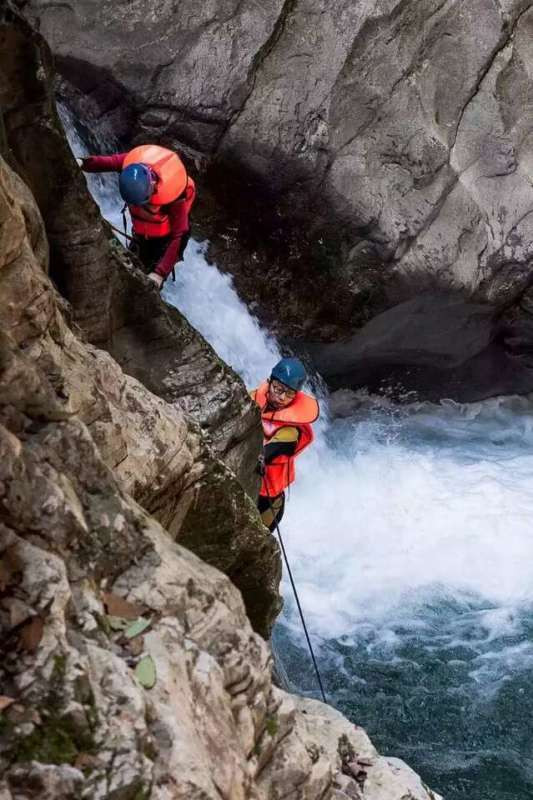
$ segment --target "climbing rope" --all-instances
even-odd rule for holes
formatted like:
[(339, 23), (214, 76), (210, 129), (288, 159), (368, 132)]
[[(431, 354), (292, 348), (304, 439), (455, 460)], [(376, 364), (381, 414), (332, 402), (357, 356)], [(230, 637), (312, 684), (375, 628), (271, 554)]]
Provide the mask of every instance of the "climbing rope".
[(328, 703), (326, 696), (317, 662), (309, 634), (296, 586), (292, 573), (280, 529), (279, 525), (277, 522), (275, 511), (272, 505), (272, 501), (267, 488), (267, 497), (273, 517), (274, 525), (279, 539), (282, 552), (287, 571), (296, 602), (303, 628), (320, 690), (323, 702)]
[(110, 228), (121, 236), (125, 237), (128, 241), (133, 242), (134, 238), (128, 234), (127, 235), (126, 230), (122, 231), (116, 227), (107, 220), (108, 221), (106, 221)]

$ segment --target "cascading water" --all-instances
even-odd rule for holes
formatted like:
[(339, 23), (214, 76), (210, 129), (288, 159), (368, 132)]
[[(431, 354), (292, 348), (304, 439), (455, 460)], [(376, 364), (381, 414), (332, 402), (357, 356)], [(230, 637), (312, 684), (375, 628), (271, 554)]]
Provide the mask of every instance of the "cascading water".
[[(331, 420), (325, 413), (317, 429), (317, 443), (300, 458), (283, 525), (284, 537), (330, 701), (365, 728), (383, 751), (403, 757), (449, 800), (524, 800), (533, 796), (533, 765), (531, 721), (533, 714), (533, 560), (530, 556), (533, 513), (533, 406), (527, 398), (500, 398), (472, 405), (415, 403), (399, 407), (384, 399), (339, 391), (331, 400)], [(166, 282), (164, 300), (177, 306), (251, 388), (264, 378), (280, 354), (275, 341), (263, 332), (234, 293), (231, 279), (206, 262), (204, 245), (191, 241), (174, 283)], [(316, 695), (316, 685), (294, 604), (285, 585), (286, 607), (273, 637), (293, 688)], [(93, 180), (89, 185), (104, 212), (116, 225), (120, 202), (114, 188)], [(74, 132), (66, 119), (71, 142)], [(80, 141), (72, 146), (79, 155)]]

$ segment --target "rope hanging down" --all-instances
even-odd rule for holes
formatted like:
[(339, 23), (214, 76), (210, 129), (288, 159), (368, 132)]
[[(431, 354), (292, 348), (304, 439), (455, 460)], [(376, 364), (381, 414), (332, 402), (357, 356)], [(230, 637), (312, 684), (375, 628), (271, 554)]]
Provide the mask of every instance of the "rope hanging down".
[(320, 673), (314, 652), (301, 605), (296, 587), (290, 567), (281, 532), (275, 516), (275, 512), (272, 505), (270, 495), (267, 495), (271, 511), (273, 515), (275, 528), (279, 539), (282, 552), (299, 613), (314, 668), (321, 694), (324, 703), (328, 702), (326, 697)]

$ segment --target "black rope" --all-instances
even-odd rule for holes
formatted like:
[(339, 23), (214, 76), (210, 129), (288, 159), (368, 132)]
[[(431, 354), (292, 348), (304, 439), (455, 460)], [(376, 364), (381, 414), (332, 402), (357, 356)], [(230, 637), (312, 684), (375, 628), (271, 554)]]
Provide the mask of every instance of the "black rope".
[(127, 240), (131, 241), (135, 241), (134, 237), (133, 237), (126, 233), (126, 231), (122, 231), (116, 227), (108, 221), (107, 222), (107, 223), (111, 229), (117, 233), (121, 236), (125, 237)]
[(324, 703), (328, 702), (326, 696), (317, 662), (308, 631), (305, 619), (292, 573), (281, 533), (270, 495), (267, 488), (267, 498), (274, 518), (273, 521), (280, 543), (284, 560), (287, 570), (299, 613), (316, 675), (322, 698)]

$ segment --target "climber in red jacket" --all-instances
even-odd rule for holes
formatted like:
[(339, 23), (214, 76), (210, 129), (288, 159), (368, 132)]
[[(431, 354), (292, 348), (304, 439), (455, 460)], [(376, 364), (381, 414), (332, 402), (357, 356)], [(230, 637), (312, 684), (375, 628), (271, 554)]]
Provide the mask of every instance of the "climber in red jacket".
[(189, 214), (195, 198), (195, 186), (178, 155), (172, 151), (156, 145), (141, 145), (128, 152), (107, 156), (91, 156), (81, 159), (80, 167), (87, 172), (120, 172), (119, 187), (121, 195), (128, 207), (132, 218), (133, 248), (150, 271), (148, 276), (160, 289), (178, 261), (182, 260), (184, 251), (190, 235)]
[(280, 521), (284, 513), (285, 490), (295, 479), (295, 458), (313, 441), (314, 437), (311, 425), (319, 416), (319, 405), (315, 398), (301, 391), (306, 378), (305, 366), (297, 358), (283, 358), (273, 368), (269, 378), (255, 390), (251, 392), (251, 396), (261, 410), (263, 433), (263, 453), (258, 466), (262, 479), (258, 503), (258, 508), (264, 523), (272, 532)]

